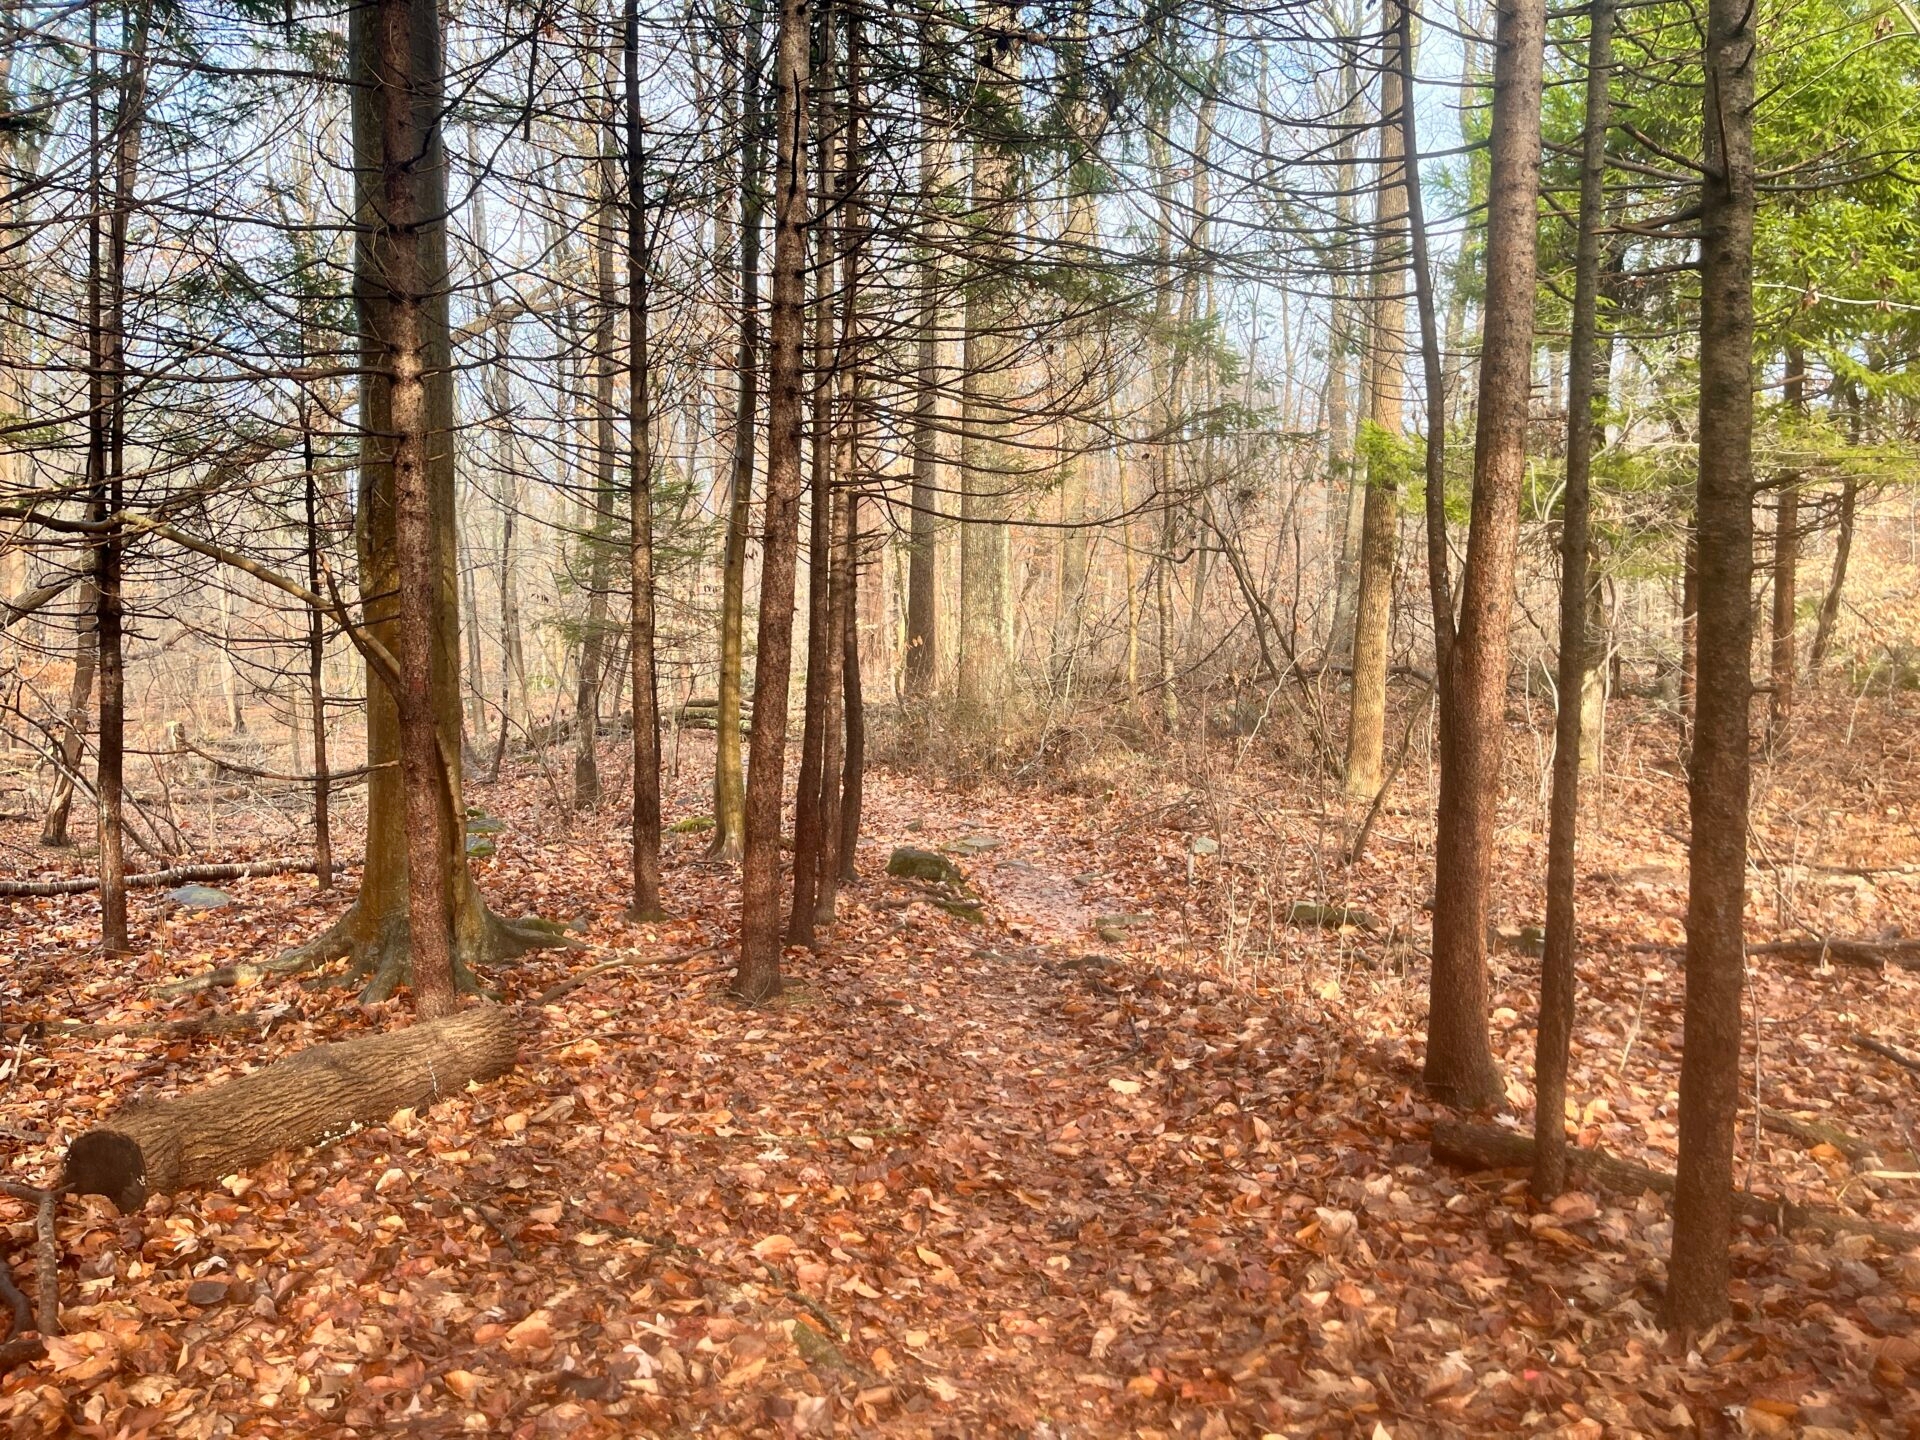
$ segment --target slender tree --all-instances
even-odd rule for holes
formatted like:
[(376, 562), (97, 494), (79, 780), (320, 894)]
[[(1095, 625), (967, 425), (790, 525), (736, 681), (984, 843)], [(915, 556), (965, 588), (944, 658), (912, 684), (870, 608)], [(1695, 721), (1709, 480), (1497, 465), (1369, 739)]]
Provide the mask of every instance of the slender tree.
[(1397, 21), (1401, 0), (1391, 0), (1382, 37), (1379, 157), (1375, 196), (1374, 242), (1364, 465), (1365, 488), (1355, 614), (1345, 782), (1348, 794), (1369, 799), (1380, 789), (1395, 568), (1398, 548), (1400, 447), (1403, 441), (1404, 403), (1407, 177), (1401, 111), (1404, 105), (1403, 67), (1398, 54), (1405, 27)]
[[(1776, 739), (1785, 737), (1793, 711), (1797, 664), (1796, 639), (1798, 587), (1797, 582), (1800, 518), (1800, 475), (1790, 473), (1783, 478), (1775, 508), (1772, 605), (1770, 635), (1769, 735)], [(1785, 356), (1784, 396), (1788, 412), (1795, 421), (1805, 423), (1807, 412), (1805, 383), (1807, 358), (1798, 345), (1789, 347)]]
[(734, 985), (741, 998), (757, 1004), (780, 988), (780, 826), (792, 633), (801, 471), (803, 348), (808, 197), (806, 85), (809, 65), (808, 0), (780, 0), (775, 49), (775, 109), (774, 244), (768, 366), (769, 393), (768, 460), (753, 726), (746, 788), (740, 955)]
[(730, 486), (722, 568), (722, 612), (717, 700), (714, 797), (715, 827), (709, 854), (720, 860), (739, 860), (744, 836), (744, 797), (741, 761), (741, 711), (746, 567), (754, 467), (760, 333), (759, 287), (764, 203), (763, 106), (760, 78), (764, 23), (764, 0), (749, 0), (741, 25), (744, 37), (740, 66), (739, 122), (741, 127), (739, 246), (739, 300), (735, 406), (730, 437)]
[(1504, 1093), (1487, 1035), (1486, 931), (1496, 815), (1502, 788), (1509, 647), (1531, 375), (1545, 0), (1514, 0), (1497, 11), (1485, 294), (1469, 539), (1460, 585), (1460, 617), (1442, 679), (1441, 774), (1437, 821), (1432, 963), (1425, 1082), (1435, 1096), (1468, 1106), (1492, 1104)]
[(1690, 838), (1685, 999), (1673, 1240), (1667, 1287), (1668, 1319), (1681, 1330), (1701, 1330), (1728, 1314), (1734, 1130), (1739, 1096), (1749, 782), (1753, 558), (1752, 413), (1755, 38), (1752, 7), (1743, 0), (1709, 0), (1705, 43), (1700, 265), (1701, 279), (1699, 452), (1696, 512), (1699, 556), (1698, 686), (1689, 783)]
[(1566, 1182), (1565, 1090), (1575, 1002), (1575, 868), (1583, 721), (1583, 680), (1589, 665), (1588, 573), (1592, 455), (1597, 441), (1596, 398), (1605, 400), (1599, 374), (1598, 301), (1612, 54), (1613, 0), (1591, 0), (1586, 99), (1569, 363), (1568, 435), (1560, 539), (1561, 564), (1556, 726), (1549, 819), (1547, 901), (1536, 1057), (1535, 1147), (1531, 1189), (1543, 1202), (1559, 1195)]
[(661, 762), (656, 661), (653, 507), (653, 420), (651, 406), (652, 369), (650, 343), (650, 238), (647, 225), (645, 132), (639, 69), (640, 29), (638, 0), (625, 0), (623, 44), (625, 111), (627, 314), (629, 337), (628, 393), (629, 609), (629, 656), (633, 697), (632, 752), (633, 773), (630, 919), (660, 919)]

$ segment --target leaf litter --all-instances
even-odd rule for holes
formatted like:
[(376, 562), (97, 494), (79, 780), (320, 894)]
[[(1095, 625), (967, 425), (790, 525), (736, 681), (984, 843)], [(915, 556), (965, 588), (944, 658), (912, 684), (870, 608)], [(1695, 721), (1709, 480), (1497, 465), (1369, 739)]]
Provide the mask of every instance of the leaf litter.
[[(1367, 857), (1342, 873), (1326, 809), (1245, 749), (1152, 792), (1075, 798), (874, 774), (857, 885), (821, 954), (788, 953), (788, 993), (756, 1012), (725, 995), (737, 882), (693, 833), (668, 837), (668, 923), (621, 923), (624, 836), (615, 810), (569, 816), (530, 770), (489, 789), (487, 807), (508, 822), (481, 877), (493, 903), (574, 920), (587, 950), (536, 956), (498, 973), (512, 1004), (622, 956), (543, 1009), (515, 1074), (125, 1218), (100, 1199), (62, 1208), (64, 1334), (0, 1385), (0, 1414), (19, 1435), (887, 1435), (1920, 1435), (1920, 1258), (1743, 1220), (1734, 1247), (1735, 1319), (1686, 1349), (1656, 1323), (1670, 1221), (1658, 1196), (1576, 1192), (1536, 1208), (1515, 1172), (1463, 1175), (1433, 1165), (1425, 1141), (1438, 1111), (1419, 1095), (1424, 802), (1385, 814)], [(283, 876), (233, 882), (234, 907), (192, 914), (134, 896), (148, 951), (109, 973), (90, 956), (90, 897), (14, 902), (5, 934), (9, 1177), (45, 1182), (70, 1138), (133, 1096), (209, 1084), (315, 1043), (405, 1022), (404, 1010), (281, 979), (160, 1004), (154, 985), (302, 939), (346, 902)], [(1737, 1173), (1762, 1194), (1920, 1227), (1917, 1074), (1853, 1042), (1859, 1033), (1920, 1051), (1915, 976), (1755, 957), (1746, 1077), (1797, 1133), (1743, 1115)], [(1581, 1007), (1571, 1083), (1581, 1143), (1670, 1169), (1675, 1141), (1680, 955), (1685, 887), (1682, 782), (1661, 767), (1628, 763), (1607, 779), (1583, 844)], [(1917, 934), (1914, 716), (1887, 713), (1848, 749), (1816, 742), (1758, 778), (1753, 933)], [(1496, 945), (1492, 1034), (1525, 1127), (1535, 975), (1523, 928), (1538, 911), (1544, 829), (1517, 792), (1503, 829)], [(990, 905), (985, 927), (951, 916), (882, 873), (892, 844), (993, 836), (959, 860)], [(46, 1021), (133, 1025), (239, 1008), (265, 1022), (186, 1035), (65, 1035)], [(1373, 925), (1287, 925), (1293, 901), (1367, 911)], [(33, 1218), (5, 1201), (12, 1255), (29, 1253)]]

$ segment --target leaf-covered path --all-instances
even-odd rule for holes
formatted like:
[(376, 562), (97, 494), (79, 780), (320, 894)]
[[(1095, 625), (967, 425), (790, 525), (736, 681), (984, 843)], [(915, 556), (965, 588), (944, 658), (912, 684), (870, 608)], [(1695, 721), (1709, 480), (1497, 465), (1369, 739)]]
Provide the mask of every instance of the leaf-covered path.
[[(68, 1206), (67, 1336), (5, 1383), (0, 1410), (21, 1434), (92, 1424), (104, 1435), (526, 1434), (1257, 1435), (1896, 1433), (1915, 1424), (1915, 1260), (1751, 1226), (1736, 1252), (1738, 1319), (1689, 1358), (1654, 1325), (1669, 1223), (1656, 1197), (1575, 1194), (1536, 1214), (1514, 1175), (1460, 1176), (1432, 1164), (1405, 979), (1390, 973), (1391, 937), (1302, 934), (1317, 958), (1249, 981), (1208, 960), (1201, 850), (1167, 807), (1115, 817), (1029, 795), (956, 795), (885, 773), (873, 778), (868, 842), (830, 947), (789, 957), (790, 990), (765, 1010), (742, 1010), (725, 995), (734, 876), (699, 859), (702, 836), (676, 836), (667, 896), (680, 920), (644, 929), (619, 924), (621, 835), (609, 815), (545, 831), (534, 785), (484, 796), (508, 821), (488, 890), (578, 923), (586, 949), (536, 957), (504, 974), (530, 1025), (520, 1071), (433, 1108), (123, 1219), (100, 1200)], [(18, 1176), (44, 1178), (67, 1137), (138, 1089), (200, 1085), (314, 1042), (402, 1018), (286, 981), (216, 1002), (279, 1014), (270, 1032), (190, 1039), (46, 1037), (25, 1059), (6, 1108)], [(235, 909), (188, 916), (143, 898), (155, 944), (134, 975), (89, 979), (59, 927), (85, 928), (85, 899), (45, 900), (15, 962), (59, 978), (60, 1014), (120, 1021), (154, 1018), (151, 983), (311, 930), (322, 918), (303, 879), (238, 881)], [(1911, 979), (1800, 970), (1774, 983), (1820, 987), (1794, 1033), (1824, 1025), (1831, 1092), (1872, 1100), (1894, 1135), (1913, 1107), (1896, 1066), (1844, 1050), (1844, 1030), (1911, 1013)], [(1670, 1062), (1666, 959), (1660, 981), (1592, 974), (1580, 1064), (1627, 1069), (1620, 1036), (1634, 1025), (1637, 1077)], [(949, 915), (883, 873), (890, 845), (955, 843), (989, 903), (984, 926)], [(1671, 1109), (1652, 1097), (1644, 1121), (1595, 1110), (1588, 1125), (1614, 1147), (1637, 1125), (1656, 1164)], [(1396, 862), (1392, 884), (1356, 897), (1387, 918), (1417, 910), (1417, 878)], [(1827, 1176), (1769, 1150), (1760, 1182), (1806, 1195)], [(560, 979), (626, 956), (541, 1011), (528, 1002)], [(1524, 1066), (1524, 1034), (1509, 1009), (1495, 1019), (1510, 1069)], [(1525, 962), (1501, 963), (1504, 1006), (1525, 994)]]

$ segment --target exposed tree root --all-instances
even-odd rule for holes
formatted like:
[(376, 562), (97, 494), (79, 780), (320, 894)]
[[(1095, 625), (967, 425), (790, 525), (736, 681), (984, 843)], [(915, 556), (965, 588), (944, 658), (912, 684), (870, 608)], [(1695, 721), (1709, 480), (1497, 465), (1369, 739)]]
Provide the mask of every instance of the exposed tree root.
[[(405, 916), (399, 917), (372, 936), (366, 935), (358, 903), (317, 936), (268, 961), (235, 964), (157, 986), (155, 994), (171, 997), (260, 980), (312, 972), (344, 956), (352, 960), (344, 975), (329, 983), (361, 986), (360, 998), (370, 1004), (387, 999), (410, 980), (410, 951)], [(484, 909), (479, 943), (455, 944), (454, 977), (458, 993), (497, 999), (476, 974), (476, 966), (502, 964), (536, 950), (576, 945), (561, 924), (530, 915), (511, 921)]]

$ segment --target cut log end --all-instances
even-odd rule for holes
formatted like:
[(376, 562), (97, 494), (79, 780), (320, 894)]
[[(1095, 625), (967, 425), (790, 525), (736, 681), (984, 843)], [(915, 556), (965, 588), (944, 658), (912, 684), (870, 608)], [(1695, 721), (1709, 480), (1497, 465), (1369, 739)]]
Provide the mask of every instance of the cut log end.
[(106, 1127), (83, 1132), (68, 1149), (62, 1185), (69, 1193), (106, 1196), (124, 1214), (139, 1209), (148, 1195), (145, 1157), (137, 1140)]

